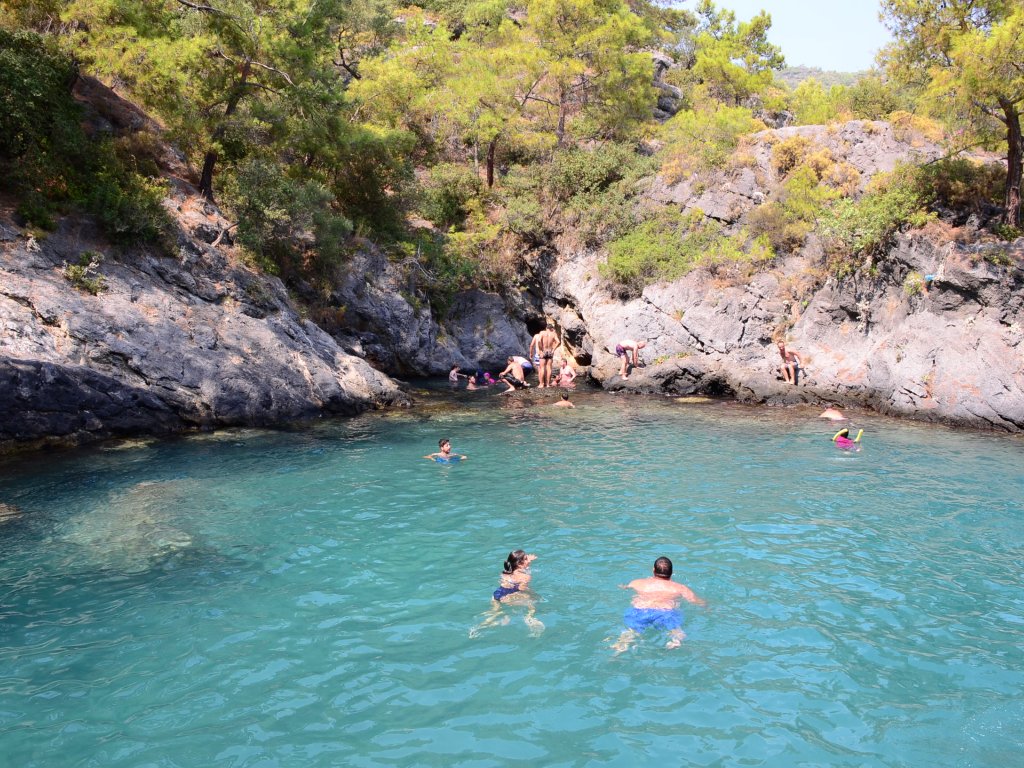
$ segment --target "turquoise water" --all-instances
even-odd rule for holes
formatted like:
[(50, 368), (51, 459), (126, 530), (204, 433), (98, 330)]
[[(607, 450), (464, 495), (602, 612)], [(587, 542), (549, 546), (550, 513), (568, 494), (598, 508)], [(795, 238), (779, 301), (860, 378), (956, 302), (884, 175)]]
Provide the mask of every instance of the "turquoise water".
[[(461, 393), (455, 408), (439, 393), (417, 411), (360, 417), (291, 433), (233, 432), (168, 442), (133, 443), (0, 464), (0, 500), (23, 512), (0, 528), (0, 764), (27, 768), (38, 766), (639, 766), (1020, 766), (1024, 741), (1023, 440), (862, 417), (864, 451), (848, 455), (830, 446), (833, 426), (801, 411), (580, 393), (574, 412), (484, 393)], [(661, 553), (675, 560), (676, 577), (708, 601), (706, 609), (685, 605), (687, 640), (675, 651), (654, 631), (625, 654), (612, 652), (630, 596), (617, 586), (647, 574)], [(469, 634), (486, 612), (505, 554), (517, 546), (538, 553), (532, 577), (544, 632), (534, 635), (513, 607), (507, 623)], [(423, 459), (444, 435), (470, 460), (446, 467)]]

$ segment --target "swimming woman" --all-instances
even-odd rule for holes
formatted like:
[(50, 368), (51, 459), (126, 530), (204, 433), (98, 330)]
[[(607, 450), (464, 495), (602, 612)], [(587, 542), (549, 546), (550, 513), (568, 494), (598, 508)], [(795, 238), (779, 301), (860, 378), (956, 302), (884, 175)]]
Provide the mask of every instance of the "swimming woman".
[(524, 621), (530, 629), (531, 636), (538, 636), (544, 629), (544, 624), (534, 617), (536, 612), (532, 592), (528, 589), (531, 578), (530, 565), (536, 558), (536, 554), (529, 554), (520, 549), (509, 553), (504, 563), (498, 589), (492, 593), (492, 604), (483, 621), (469, 631), (469, 637), (476, 637), (482, 629), (499, 624), (507, 624), (510, 620), (503, 614), (502, 606), (509, 604), (522, 604), (526, 609)]

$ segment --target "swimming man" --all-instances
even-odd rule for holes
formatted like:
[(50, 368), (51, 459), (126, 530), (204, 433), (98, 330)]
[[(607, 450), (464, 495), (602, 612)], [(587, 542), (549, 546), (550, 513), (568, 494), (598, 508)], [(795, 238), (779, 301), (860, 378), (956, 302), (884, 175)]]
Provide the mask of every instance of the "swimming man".
[(668, 557), (660, 557), (654, 562), (653, 576), (634, 580), (627, 585), (620, 585), (625, 589), (633, 589), (636, 593), (632, 601), (632, 607), (623, 617), (628, 628), (613, 646), (617, 654), (627, 650), (643, 631), (651, 627), (668, 630), (670, 636), (665, 648), (678, 648), (685, 636), (682, 628), (682, 617), (678, 609), (679, 599), (701, 606), (706, 605), (705, 601), (698, 597), (685, 585), (672, 581), (673, 565)]
[(423, 457), (428, 459), (433, 460), (439, 463), (449, 463), (457, 461), (466, 460), (469, 456), (452, 453), (450, 440), (445, 438), (439, 439), (439, 451)]

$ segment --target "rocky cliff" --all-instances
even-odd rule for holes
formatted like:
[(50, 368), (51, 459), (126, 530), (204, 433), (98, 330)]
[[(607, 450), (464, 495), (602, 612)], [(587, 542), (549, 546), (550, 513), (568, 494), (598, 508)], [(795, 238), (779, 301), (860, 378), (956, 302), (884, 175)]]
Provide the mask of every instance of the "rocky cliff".
[[(812, 236), (801, 250), (750, 274), (697, 270), (678, 281), (648, 286), (639, 297), (627, 299), (598, 273), (604, 252), (578, 248), (569, 232), (549, 249), (526, 256), (528, 290), (501, 297), (475, 292), (462, 296), (447, 318), (435, 319), (424, 309), (417, 315), (399, 294), (394, 265), (359, 264), (336, 299), (356, 308), (365, 333), (354, 333), (352, 346), (373, 355), (389, 369), (415, 374), (439, 374), (450, 364), (497, 366), (506, 354), (524, 353), (528, 327), (536, 331), (545, 316), (553, 318), (565, 343), (594, 382), (607, 389), (641, 393), (721, 395), (754, 402), (856, 405), (903, 417), (1017, 432), (1024, 429), (1024, 291), (1024, 239), (1010, 244), (990, 237), (974, 217), (933, 222), (922, 229), (901, 233), (872, 266), (840, 278), (827, 271), (821, 244)], [(876, 174), (892, 170), (899, 162), (924, 162), (940, 156), (940, 148), (886, 123), (856, 121), (840, 126), (804, 126), (767, 131), (754, 137), (745, 166), (706, 178), (671, 184), (652, 178), (639, 204), (700, 211), (732, 231), (744, 225), (750, 212), (772, 197), (782, 180), (771, 162), (772, 146), (797, 135), (852, 170), (862, 191)], [(645, 366), (623, 381), (613, 349), (623, 337), (646, 340)], [(805, 363), (796, 386), (786, 384), (779, 373), (774, 341), (783, 337)]]
[[(223, 235), (231, 225), (180, 179), (166, 203), (179, 222), (175, 257), (143, 252), (118, 253), (87, 220), (69, 219), (42, 241), (14, 223), (8, 205), (0, 204), (0, 441), (0, 448), (232, 425), (270, 425), (327, 414), (343, 414), (408, 400), (389, 376), (439, 375), (453, 365), (497, 369), (509, 354), (522, 353), (545, 316), (553, 318), (563, 339), (594, 382), (607, 389), (660, 394), (711, 394), (769, 403), (821, 402), (862, 405), (892, 415), (1012, 431), (1024, 431), (1024, 375), (1022, 357), (1024, 239), (1008, 244), (987, 238), (974, 220), (932, 224), (900, 236), (874, 267), (840, 279), (824, 270), (821, 246), (812, 237), (801, 251), (750, 274), (695, 271), (678, 281), (650, 286), (629, 300), (598, 274), (603, 252), (578, 248), (569, 234), (542, 251), (525, 254), (522, 286), (499, 294), (475, 290), (456, 296), (444, 317), (437, 317), (417, 290), (415, 265), (392, 262), (368, 243), (346, 267), (330, 300), (340, 313), (329, 334), (299, 314), (281, 283), (244, 266)], [(733, 230), (779, 185), (770, 161), (770, 145), (792, 134), (804, 135), (856, 169), (862, 183), (903, 159), (935, 157), (938, 148), (896, 135), (888, 124), (852, 123), (845, 126), (785, 128), (754, 137), (750, 163), (700, 183), (650, 180), (640, 204), (698, 210)], [(623, 336), (646, 340), (644, 366), (622, 381), (612, 349)], [(805, 363), (795, 387), (782, 382), (772, 341), (783, 336)], [(104, 254), (97, 266), (75, 272), (84, 254)]]
[(42, 241), (13, 223), (9, 206), (0, 206), (0, 405), (0, 449), (51, 442), (74, 443), (127, 434), (162, 433), (236, 425), (270, 425), (327, 414), (350, 414), (369, 408), (408, 401), (395, 382), (358, 357), (345, 353), (327, 333), (298, 315), (279, 280), (262, 276), (238, 263), (228, 246), (213, 243), (228, 226), (217, 211), (180, 185), (166, 203), (180, 221), (176, 258), (138, 250), (120, 253), (104, 240), (88, 220), (69, 218)]
[[(1024, 272), (1024, 238), (1010, 244), (993, 239), (970, 218), (959, 226), (938, 221), (898, 236), (888, 252), (871, 267), (841, 279), (826, 272), (820, 244), (812, 237), (800, 252), (748, 277), (697, 270), (677, 282), (648, 286), (639, 298), (623, 301), (597, 273), (602, 253), (562, 248), (552, 269), (537, 277), (544, 286), (544, 311), (555, 317), (579, 359), (590, 364), (591, 376), (605, 388), (676, 394), (721, 394), (751, 401), (778, 403), (817, 402), (863, 405), (887, 414), (1011, 431), (1024, 431)], [(915, 138), (898, 139), (889, 124), (854, 122), (838, 128), (804, 127), (771, 131), (754, 138), (754, 164), (718, 175), (711, 183), (669, 185), (656, 178), (647, 194), (647, 203), (699, 210), (732, 228), (742, 225), (749, 211), (768, 198), (778, 183), (769, 161), (769, 146), (780, 138), (801, 134), (857, 169), (863, 186), (875, 173), (892, 169), (899, 160), (935, 158), (939, 149)], [(623, 381), (612, 349), (624, 337), (646, 340), (645, 366)], [(778, 374), (779, 356), (772, 343), (780, 337), (799, 353), (805, 366), (796, 386), (787, 385)]]

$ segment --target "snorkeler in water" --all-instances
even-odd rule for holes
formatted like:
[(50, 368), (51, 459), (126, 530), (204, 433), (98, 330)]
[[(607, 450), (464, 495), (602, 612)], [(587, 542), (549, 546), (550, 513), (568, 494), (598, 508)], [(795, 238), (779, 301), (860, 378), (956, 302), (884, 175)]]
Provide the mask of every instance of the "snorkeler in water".
[(851, 439), (849, 436), (849, 428), (843, 428), (836, 433), (832, 439), (838, 449), (856, 452), (861, 451), (860, 441), (863, 434), (863, 429), (859, 430), (855, 438)]
[(452, 453), (450, 440), (446, 438), (439, 439), (439, 452), (432, 453), (423, 457), (439, 463), (450, 463), (468, 459), (468, 456), (459, 454)]
[(544, 624), (535, 617), (536, 610), (532, 593), (528, 586), (532, 577), (530, 566), (537, 556), (520, 549), (509, 553), (504, 563), (498, 589), (492, 593), (492, 603), (483, 620), (469, 631), (469, 637), (476, 638), (482, 629), (500, 624), (504, 625), (509, 623), (509, 619), (502, 611), (502, 605), (518, 604), (525, 607), (524, 621), (529, 628), (531, 636), (535, 637), (544, 631)]

